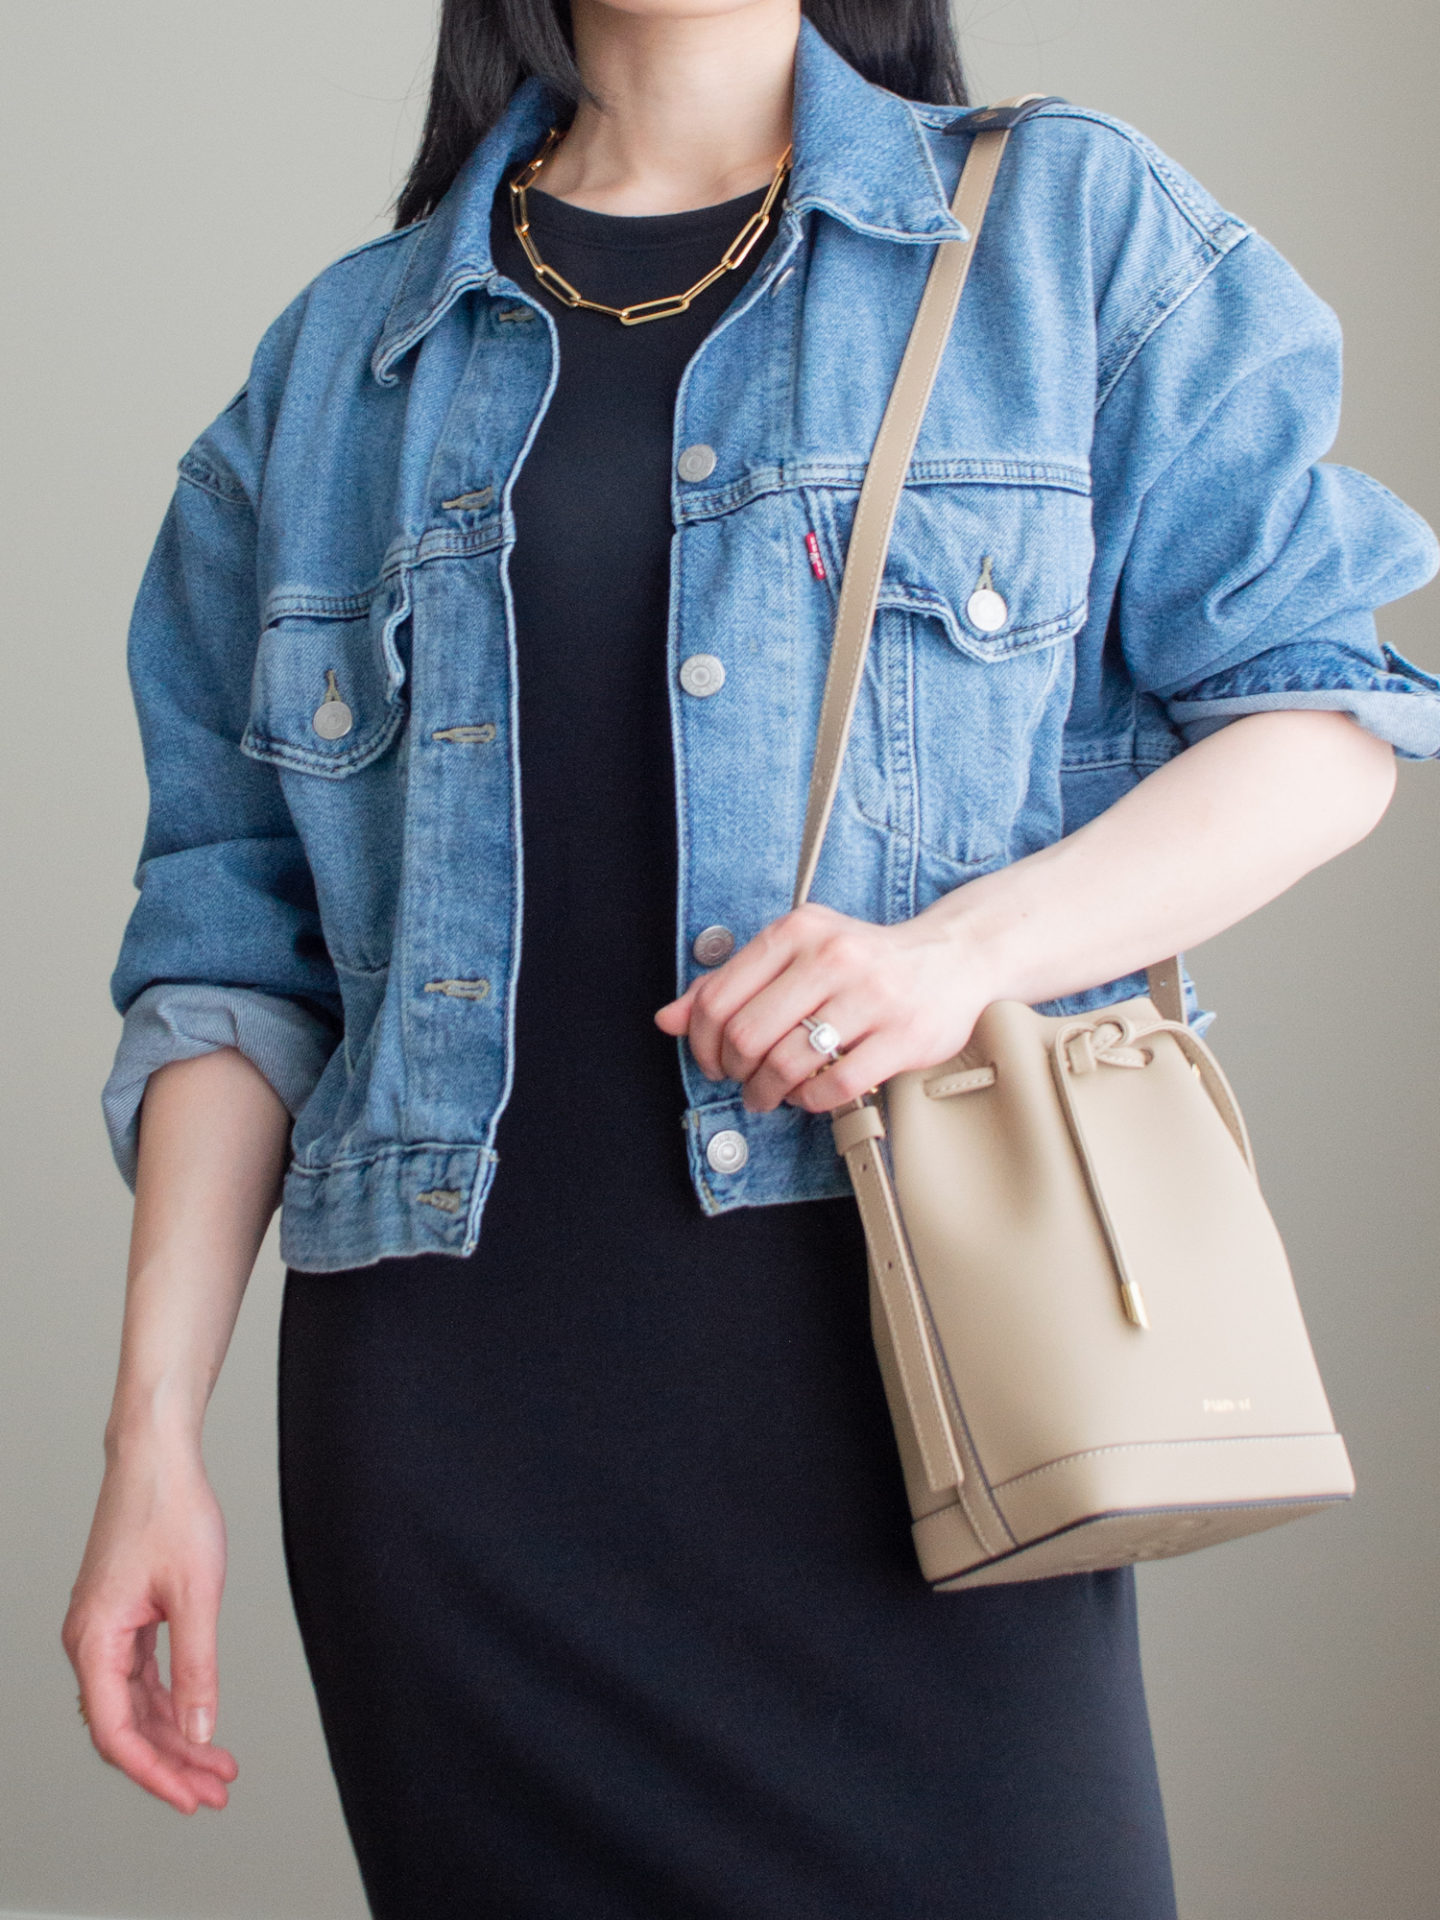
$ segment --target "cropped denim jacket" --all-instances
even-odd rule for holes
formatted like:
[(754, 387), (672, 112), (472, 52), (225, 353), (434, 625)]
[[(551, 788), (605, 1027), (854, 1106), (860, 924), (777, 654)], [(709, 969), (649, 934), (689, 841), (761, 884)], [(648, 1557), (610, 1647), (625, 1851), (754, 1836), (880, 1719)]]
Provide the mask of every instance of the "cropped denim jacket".
[[(555, 388), (557, 332), (533, 290), (499, 274), (488, 251), (491, 200), (502, 174), (532, 154), (555, 112), (542, 82), (522, 83), (433, 216), (346, 254), (302, 292), (262, 338), (245, 387), (188, 450), (135, 607), (128, 654), (152, 793), (133, 906), (111, 987), (125, 1026), (103, 1100), (118, 1164), (133, 1182), (137, 1109), (148, 1073), (166, 1061), (233, 1044), (267, 1076), (293, 1116), (280, 1251), (292, 1266), (327, 1271), (418, 1251), (464, 1255), (476, 1246), (510, 1079), (523, 886), (516, 640), (508, 575), (512, 484)], [(884, 924), (1079, 827), (1197, 738), (1239, 716), (1273, 708), (1339, 708), (1413, 758), (1440, 754), (1440, 683), (1377, 643), (1372, 609), (1425, 582), (1438, 564), (1434, 535), (1395, 495), (1357, 471), (1321, 462), (1337, 427), (1341, 356), (1336, 319), (1274, 249), (1132, 129), (1089, 110), (1052, 102), (1016, 130), (900, 503), (859, 710), (813, 897)], [(697, 972), (694, 936), (718, 922), (743, 942), (788, 907), (840, 575), (860, 482), (937, 241), (965, 236), (948, 207), (969, 144), (968, 115), (870, 85), (804, 20), (796, 53), (793, 174), (767, 253), (685, 368), (674, 413), (670, 614), (663, 661), (671, 692), (678, 866), (676, 990)], [(699, 1206), (711, 1213), (846, 1191), (824, 1117), (745, 1113), (735, 1083), (708, 1083), (678, 1042), (675, 1093)], [(717, 1172), (706, 1143), (731, 1128), (747, 1137), (744, 1165)], [(1054, 1005), (1081, 1008), (1138, 989), (1132, 977)], [(696, 654), (719, 659), (724, 675), (683, 670)]]

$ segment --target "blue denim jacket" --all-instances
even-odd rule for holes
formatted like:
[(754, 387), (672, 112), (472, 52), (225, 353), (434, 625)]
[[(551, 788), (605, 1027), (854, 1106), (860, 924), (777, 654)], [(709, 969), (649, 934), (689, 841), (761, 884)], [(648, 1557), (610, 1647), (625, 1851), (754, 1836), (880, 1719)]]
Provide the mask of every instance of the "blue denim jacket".
[[(489, 253), (490, 200), (502, 173), (532, 154), (554, 113), (542, 83), (523, 82), (432, 218), (350, 252), (308, 286), (263, 337), (245, 388), (188, 451), (134, 611), (129, 657), (153, 797), (132, 912), (111, 987), (126, 1023), (104, 1101), (118, 1164), (133, 1181), (136, 1112), (147, 1073), (165, 1061), (235, 1044), (266, 1074), (294, 1116), (280, 1250), (293, 1266), (323, 1271), (418, 1251), (467, 1254), (476, 1244), (510, 1080), (522, 893), (515, 639), (507, 576), (513, 480), (555, 386), (556, 329), (531, 289), (499, 275)], [(1335, 317), (1272, 248), (1131, 128), (1058, 102), (1016, 131), (900, 505), (868, 670), (814, 897), (871, 922), (891, 922), (1075, 829), (1196, 738), (1240, 715), (1277, 707), (1341, 708), (1410, 757), (1440, 754), (1440, 683), (1377, 644), (1371, 609), (1420, 585), (1438, 564), (1430, 529), (1380, 484), (1322, 459), (1338, 424), (1339, 342)], [(964, 235), (947, 208), (969, 143), (965, 116), (868, 84), (804, 20), (797, 49), (793, 176), (768, 253), (687, 366), (675, 406), (669, 672), (680, 865), (675, 932), (676, 990), (699, 970), (690, 943), (714, 922), (745, 940), (788, 907), (841, 567), (862, 475), (937, 240)], [(697, 1202), (709, 1212), (845, 1192), (827, 1121), (791, 1108), (749, 1116), (734, 1083), (710, 1084), (677, 1044), (676, 1118), (687, 1130)], [(742, 1129), (751, 1150), (742, 1168), (715, 1171), (705, 1147), (720, 1129)], [(1134, 977), (1054, 1005), (1079, 1008), (1137, 990)], [(724, 682), (680, 671), (696, 653), (719, 657)]]

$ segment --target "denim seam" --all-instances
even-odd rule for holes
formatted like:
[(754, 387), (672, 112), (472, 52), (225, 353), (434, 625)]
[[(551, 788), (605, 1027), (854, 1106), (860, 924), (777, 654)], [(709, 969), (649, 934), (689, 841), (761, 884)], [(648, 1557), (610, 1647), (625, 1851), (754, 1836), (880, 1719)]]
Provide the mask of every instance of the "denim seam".
[[(837, 487), (859, 491), (867, 471), (864, 461), (803, 460), (773, 463), (717, 488), (686, 490), (680, 498), (678, 518), (682, 523), (720, 517), (756, 499), (789, 491), (803, 491), (808, 487)], [(1075, 464), (1024, 461), (983, 457), (948, 458), (941, 456), (912, 461), (905, 477), (905, 489), (948, 485), (1025, 487), (1047, 487), (1089, 498), (1092, 494), (1091, 478), (1085, 469)]]
[(367, 617), (384, 582), (380, 581), (368, 590), (349, 595), (335, 595), (307, 591), (272, 593), (266, 605), (264, 631), (286, 619), (311, 617), (334, 620), (341, 623), (362, 620)]
[(940, 174), (922, 116), (917, 113), (907, 99), (904, 103), (910, 128), (922, 167), (932, 187), (938, 204), (949, 218), (959, 224), (950, 206), (951, 197)]
[(228, 484), (219, 471), (188, 451), (178, 464), (177, 471), (180, 479), (229, 504), (249, 507), (250, 497), (238, 483)]
[(1057, 646), (1083, 628), (1088, 607), (1085, 601), (1063, 613), (1012, 631), (1003, 642), (986, 647), (959, 617), (945, 596), (898, 581), (882, 591), (876, 606), (890, 608), (937, 620), (960, 651), (984, 665), (996, 664), (1046, 646)]
[(305, 1162), (293, 1158), (286, 1170), (286, 1179), (319, 1181), (332, 1173), (366, 1168), (387, 1161), (423, 1155), (477, 1155), (481, 1163), (499, 1159), (493, 1149), (481, 1142), (452, 1142), (425, 1140), (412, 1142), (400, 1142), (360, 1154), (342, 1154), (322, 1162)]
[(398, 539), (388, 552), (379, 574), (369, 586), (347, 594), (333, 594), (305, 588), (275, 588), (267, 598), (263, 626), (267, 628), (283, 619), (309, 616), (342, 620), (363, 618), (370, 612), (378, 595), (404, 574), (437, 559), (472, 557), (503, 545), (508, 527), (497, 516), (488, 516), (485, 526), (463, 531), (448, 528), (430, 529), (418, 539)]
[(327, 756), (320, 751), (275, 735), (252, 718), (241, 736), (240, 749), (251, 759), (324, 777), (341, 778), (357, 772), (377, 758), (391, 743), (406, 717), (408, 709), (405, 701), (394, 701), (389, 713), (372, 729), (353, 742), (346, 752)]
[(1229, 229), (1238, 229), (1240, 238), (1250, 231), (1249, 225), (1222, 208), (1217, 219), (1207, 220), (1204, 216), (1205, 200), (1193, 199), (1187, 184), (1160, 149), (1135, 129), (1097, 110), (1065, 102), (1039, 109), (1033, 118), (1066, 118), (1083, 120), (1111, 132), (1137, 153), (1173, 205), (1200, 238), (1212, 245), (1218, 245)]
[[(467, 265), (450, 280), (436, 297), (399, 337), (393, 340), (382, 357), (378, 341), (372, 361), (372, 369), (377, 383), (383, 386), (395, 386), (398, 377), (394, 369), (446, 314), (464, 292), (487, 287), (494, 276), (481, 275), (472, 265)], [(417, 248), (406, 268), (402, 290), (419, 252)], [(396, 307), (400, 301), (400, 290), (397, 290)]]
[[(1114, 346), (1097, 370), (1096, 417), (1102, 411), (1121, 379), (1159, 329), (1173, 316), (1244, 239), (1251, 237), (1251, 229), (1238, 230), (1230, 246), (1216, 252), (1175, 276), (1167, 287), (1152, 295), (1149, 309), (1118, 336)], [(1193, 277), (1186, 279), (1185, 272), (1193, 273)], [(1117, 354), (1112, 368), (1109, 361)]]
[[(1025, 122), (1056, 119), (1085, 121), (1115, 135), (1139, 155), (1160, 186), (1184, 218), (1203, 238), (1213, 241), (1230, 225), (1245, 225), (1222, 208), (1218, 219), (1206, 219), (1206, 202), (1191, 195), (1187, 182), (1158, 147), (1132, 126), (1094, 109), (1069, 101), (1055, 99), (1035, 108)], [(916, 118), (933, 130), (942, 132), (966, 107), (908, 102)], [(970, 129), (956, 128), (958, 137), (969, 137)]]
[(1060, 774), (1071, 773), (1125, 770), (1140, 767), (1157, 769), (1167, 764), (1176, 756), (1135, 752), (1126, 754), (1121, 752), (1102, 759), (1080, 759), (1062, 758), (1060, 765)]
[(933, 245), (937, 242), (960, 238), (954, 221), (922, 230), (897, 229), (865, 220), (851, 211), (815, 194), (808, 194), (791, 202), (791, 212), (797, 216), (814, 209), (827, 213), (852, 231), (871, 237), (918, 245)]
[(1222, 670), (1165, 697), (1171, 707), (1286, 693), (1343, 692), (1387, 695), (1423, 694), (1433, 699), (1435, 690), (1405, 684), (1400, 676), (1371, 673), (1362, 678), (1346, 679), (1317, 670), (1314, 674), (1284, 673), (1269, 681), (1231, 687), (1227, 692), (1209, 693), (1201, 691), (1210, 680), (1227, 677)]

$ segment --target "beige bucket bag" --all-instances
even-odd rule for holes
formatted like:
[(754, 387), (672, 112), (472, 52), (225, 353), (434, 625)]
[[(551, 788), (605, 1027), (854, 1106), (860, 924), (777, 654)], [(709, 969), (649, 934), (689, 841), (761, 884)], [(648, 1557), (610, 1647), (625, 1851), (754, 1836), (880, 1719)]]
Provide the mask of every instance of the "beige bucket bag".
[[(1355, 1481), (1314, 1361), (1283, 1246), (1259, 1189), (1243, 1119), (1218, 1063), (1185, 1022), (1178, 960), (1149, 969), (1149, 993), (1082, 1015), (1051, 1019), (1015, 1001), (990, 1005), (962, 1054), (935, 1068), (903, 1073), (833, 1116), (833, 1134), (855, 1189), (868, 1242), (874, 1335), (908, 1489), (920, 1568), (943, 1591), (1043, 1577), (1174, 1555), (1296, 1519), (1351, 1496)], [(847, 555), (820, 721), (794, 904), (808, 898), (839, 776), (901, 489), (1020, 100), (981, 119), (952, 207), (972, 239), (940, 244), (866, 474)]]

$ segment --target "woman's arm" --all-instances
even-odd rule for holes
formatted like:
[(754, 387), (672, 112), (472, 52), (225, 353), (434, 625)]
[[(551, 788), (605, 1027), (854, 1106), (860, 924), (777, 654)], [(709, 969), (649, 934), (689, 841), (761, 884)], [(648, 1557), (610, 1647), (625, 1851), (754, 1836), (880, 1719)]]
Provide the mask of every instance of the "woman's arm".
[[(1363, 838), (1383, 815), (1396, 782), (1393, 750), (1341, 713), (1282, 711), (1244, 717), (1179, 754), (1092, 822), (1053, 846), (957, 889), (908, 922), (881, 928), (812, 904), (781, 917), (655, 1016), (666, 1033), (685, 1034), (706, 1077), (738, 1079), (750, 1110), (767, 1112), (783, 1102), (826, 1112), (901, 1071), (938, 1064), (963, 1048), (982, 1009), (997, 998), (1042, 1002), (1130, 973), (1213, 936), (1280, 894), (1302, 876)], [(817, 1014), (838, 1030), (847, 1057), (820, 1071), (800, 1019)]]
[[(217, 1707), (216, 1629), (225, 1569), (225, 1527), (204, 1470), (201, 1442), (204, 1415), (258, 1250), (279, 1196), (291, 1119), (263, 1074), (233, 1047), (166, 1064), (150, 1076), (141, 1109), (135, 1207), (118, 1378), (105, 1436), (106, 1464), (97, 1508), (61, 1637), (77, 1674), (94, 1744), (104, 1758), (157, 1796), (189, 1814), (200, 1804), (223, 1807), (237, 1767), (227, 1750), (210, 1745)], [(169, 1622), (170, 1687), (160, 1679), (155, 1647), (159, 1621)]]

